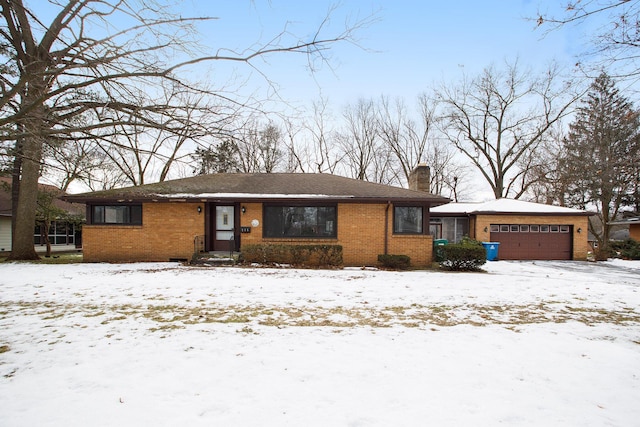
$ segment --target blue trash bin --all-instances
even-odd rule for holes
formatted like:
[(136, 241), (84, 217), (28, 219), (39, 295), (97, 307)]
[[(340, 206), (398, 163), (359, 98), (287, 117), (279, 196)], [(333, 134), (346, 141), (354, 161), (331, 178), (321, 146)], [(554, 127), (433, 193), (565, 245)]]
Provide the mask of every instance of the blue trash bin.
[(498, 242), (482, 242), (482, 244), (486, 251), (486, 259), (490, 261), (494, 261), (498, 259), (498, 251), (500, 243)]

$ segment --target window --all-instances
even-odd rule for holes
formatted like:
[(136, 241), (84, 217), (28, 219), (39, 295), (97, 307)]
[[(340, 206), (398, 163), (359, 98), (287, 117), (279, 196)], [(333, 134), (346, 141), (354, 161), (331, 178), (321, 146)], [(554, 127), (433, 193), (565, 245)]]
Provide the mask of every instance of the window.
[(539, 225), (530, 225), (530, 232), (539, 232)]
[(509, 232), (510, 227), (508, 226), (510, 225), (500, 225), (500, 232)]
[(399, 234), (422, 234), (423, 230), (423, 208), (414, 206), (394, 206), (394, 233)]
[(568, 233), (570, 229), (570, 226), (568, 225), (561, 225), (560, 228), (560, 232), (563, 233)]
[(264, 226), (263, 231), (264, 237), (281, 238), (334, 238), (337, 236), (336, 221), (336, 206), (265, 206), (263, 222)]
[(529, 225), (520, 225), (520, 232), (524, 233), (529, 232)]
[(491, 224), (490, 227), (490, 232), (494, 233), (499, 232), (500, 232), (500, 226), (496, 224)]
[(460, 242), (462, 238), (469, 235), (469, 223), (468, 218), (464, 217), (453, 217), (449, 218), (443, 218), (443, 238), (447, 239), (449, 242), (456, 243)]
[[(54, 245), (60, 245), (75, 244), (75, 224), (58, 221), (53, 221), (49, 229), (48, 235), (50, 243)], [(44, 229), (42, 223), (35, 226), (34, 239), (34, 244), (45, 244)]]
[(92, 224), (112, 224), (135, 225), (142, 225), (142, 205), (94, 205), (91, 209)]
[(519, 230), (519, 226), (517, 225), (510, 225), (510, 232), (518, 232)]
[(431, 222), (429, 228), (429, 233), (436, 239), (442, 239), (442, 224), (438, 222)]

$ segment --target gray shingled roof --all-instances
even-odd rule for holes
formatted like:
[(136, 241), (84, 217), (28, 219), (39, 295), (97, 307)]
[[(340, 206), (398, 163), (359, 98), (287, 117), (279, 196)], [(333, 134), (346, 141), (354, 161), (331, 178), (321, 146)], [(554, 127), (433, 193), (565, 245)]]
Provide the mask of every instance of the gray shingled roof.
[(136, 201), (147, 201), (196, 200), (200, 201), (235, 200), (247, 201), (282, 200), (296, 199), (301, 200), (313, 199), (351, 201), (400, 201), (430, 203), (434, 206), (447, 203), (449, 199), (426, 192), (411, 190), (326, 174), (279, 173), (261, 174), (220, 173), (220, 174), (203, 175), (134, 187), (71, 195), (65, 197), (69, 201), (75, 202)]

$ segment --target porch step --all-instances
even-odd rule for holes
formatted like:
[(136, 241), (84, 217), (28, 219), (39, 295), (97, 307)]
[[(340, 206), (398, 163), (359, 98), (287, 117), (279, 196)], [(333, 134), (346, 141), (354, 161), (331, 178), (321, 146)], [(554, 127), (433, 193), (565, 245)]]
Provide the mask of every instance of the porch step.
[(197, 264), (212, 265), (235, 265), (237, 261), (239, 256), (239, 252), (217, 251), (212, 252), (205, 252), (200, 254), (196, 262)]

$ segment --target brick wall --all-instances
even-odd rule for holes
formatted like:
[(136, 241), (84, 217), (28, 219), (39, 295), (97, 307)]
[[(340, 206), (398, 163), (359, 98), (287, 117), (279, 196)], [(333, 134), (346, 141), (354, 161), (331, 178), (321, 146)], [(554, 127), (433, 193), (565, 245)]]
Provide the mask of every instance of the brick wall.
[[(143, 207), (143, 226), (109, 226), (85, 225), (83, 229), (84, 260), (88, 262), (104, 262), (167, 261), (171, 259), (190, 259), (194, 252), (194, 236), (204, 235), (204, 205), (202, 214), (197, 213), (197, 203), (145, 203)], [(342, 245), (345, 266), (377, 265), (377, 256), (384, 253), (385, 239), (385, 216), (386, 204), (338, 204), (337, 239), (262, 239), (262, 203), (241, 203), (246, 212), (240, 214), (240, 227), (251, 227), (251, 233), (241, 233), (241, 245), (262, 243), (287, 244), (335, 244)], [(392, 235), (393, 206), (388, 211), (387, 245), (389, 254), (403, 254), (411, 257), (412, 265), (417, 266), (430, 265), (432, 256), (432, 236)], [(259, 221), (257, 227), (252, 225), (253, 220)]]
[[(552, 225), (573, 225), (573, 260), (583, 260), (587, 258), (587, 252), (590, 250), (587, 237), (588, 223), (588, 216), (546, 216), (524, 215), (477, 215), (475, 219), (475, 239), (481, 241), (489, 241), (490, 237), (490, 224), (529, 224)], [(579, 234), (577, 229), (582, 229)], [(486, 227), (487, 231), (483, 231)]]
[(143, 226), (120, 226), (84, 225), (83, 230), (83, 257), (85, 262), (123, 262), (146, 261), (167, 261), (171, 259), (191, 259), (194, 252), (194, 238), (198, 235), (204, 235), (204, 213), (197, 213), (197, 207), (204, 204), (188, 203), (145, 203), (143, 207)]
[[(342, 245), (344, 264), (350, 266), (377, 265), (377, 256), (384, 253), (385, 239), (385, 212), (387, 208), (387, 204), (354, 204), (348, 203), (338, 204), (337, 239), (262, 239), (262, 205), (258, 203), (247, 203), (243, 205), (247, 211), (241, 215), (241, 227), (252, 227), (250, 233), (242, 233), (241, 238), (241, 245), (262, 243), (285, 244), (333, 244)], [(389, 206), (388, 211), (387, 245), (389, 254), (402, 254), (410, 256), (413, 266), (425, 266), (430, 265), (432, 257), (432, 237), (428, 235), (413, 236), (405, 235), (392, 235), (393, 206)], [(260, 224), (256, 227), (251, 226), (252, 220), (257, 220)]]

